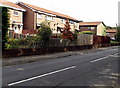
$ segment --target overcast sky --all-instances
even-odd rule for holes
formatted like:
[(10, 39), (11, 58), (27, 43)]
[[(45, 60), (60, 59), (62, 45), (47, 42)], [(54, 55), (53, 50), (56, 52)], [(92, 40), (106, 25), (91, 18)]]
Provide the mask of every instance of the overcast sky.
[(13, 2), (14, 2), (14, 3), (18, 1), (26, 2), (27, 3), (41, 7), (51, 10), (66, 14), (75, 18), (79, 20), (83, 20), (84, 22), (87, 21), (102, 21), (108, 26), (116, 26), (116, 25), (118, 22), (118, 3), (120, 0), (7, 0)]

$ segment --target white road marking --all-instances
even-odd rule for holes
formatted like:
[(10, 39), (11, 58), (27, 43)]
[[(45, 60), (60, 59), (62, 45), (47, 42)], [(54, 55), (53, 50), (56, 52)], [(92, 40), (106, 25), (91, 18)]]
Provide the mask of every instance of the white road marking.
[(71, 69), (75, 68), (77, 66), (70, 66), (72, 67), (63, 68), (65, 69), (58, 70), (48, 73), (41, 75), (33, 77), (26, 79), (16, 82), (8, 84), (8, 86), (10, 86), (18, 84), (32, 80), (43, 77), (54, 74), (60, 72)]
[(120, 53), (117, 53), (113, 55), (118, 55)]
[(108, 55), (112, 57), (116, 56), (118, 55)]
[(110, 56), (106, 56), (106, 57), (101, 58), (91, 61), (92, 63), (95, 62), (108, 58)]
[(108, 58), (109, 56), (113, 56), (116, 57), (114, 56), (119, 54), (120, 53), (115, 53), (117, 54), (107, 56), (102, 58), (101, 58), (91, 61), (92, 63), (95, 62)]
[(115, 53), (117, 54), (111, 55), (108, 56), (115, 57), (119, 57), (119, 54), (118, 56), (119, 53)]

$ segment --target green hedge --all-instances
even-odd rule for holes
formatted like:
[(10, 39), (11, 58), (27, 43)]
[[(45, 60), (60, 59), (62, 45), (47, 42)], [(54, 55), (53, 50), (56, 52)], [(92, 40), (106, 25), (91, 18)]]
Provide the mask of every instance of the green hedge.
[(82, 34), (80, 33), (85, 34), (94, 34), (94, 32), (90, 31), (81, 31), (83, 32), (79, 32), (78, 34)]

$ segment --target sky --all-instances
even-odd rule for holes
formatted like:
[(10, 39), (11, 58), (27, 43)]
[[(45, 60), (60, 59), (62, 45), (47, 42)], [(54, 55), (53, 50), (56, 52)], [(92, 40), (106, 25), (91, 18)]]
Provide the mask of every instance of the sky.
[(41, 7), (54, 11), (68, 15), (75, 18), (79, 20), (81, 20), (85, 22), (87, 22), (102, 21), (106, 24), (104, 25), (115, 27), (118, 22), (118, 3), (120, 0), (7, 0), (13, 2), (14, 2), (14, 3), (18, 1), (26, 2), (27, 3)]

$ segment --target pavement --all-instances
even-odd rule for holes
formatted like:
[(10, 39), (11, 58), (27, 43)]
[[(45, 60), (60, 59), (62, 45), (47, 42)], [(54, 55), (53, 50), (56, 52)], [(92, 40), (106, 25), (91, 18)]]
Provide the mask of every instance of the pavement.
[[(79, 50), (79, 54), (77, 55), (73, 55), (65, 57), (65, 56), (58, 59), (51, 59), (33, 62), (34, 63), (28, 63), (2, 67), (3, 79), (3, 86), (10, 86), (11, 88), (15, 88), (12, 86), (25, 86), (29, 87), (38, 86), (38, 88), (43, 88), (46, 86), (50, 86), (50, 88), (61, 88), (61, 86), (70, 88), (70, 86), (78, 86), (80, 88), (79, 86), (88, 86), (90, 86), (86, 88), (119, 88), (120, 86), (118, 77), (120, 77), (119, 61), (119, 56), (118, 47), (109, 47), (105, 48), (100, 48), (95, 51), (96, 50), (88, 50), (82, 51), (83, 55)], [(56, 56), (61, 54), (62, 53), (57, 53)]]
[(30, 63), (43, 60), (55, 59), (59, 59), (65, 57), (73, 56), (77, 55), (81, 55), (89, 53), (93, 53), (98, 51), (102, 51), (106, 49), (110, 49), (118, 47), (119, 46), (115, 46), (111, 47), (106, 47), (102, 48), (90, 49), (78, 51), (74, 51), (62, 52), (50, 54), (43, 55), (39, 55), (25, 56), (18, 57), (6, 58), (2, 58), (2, 66), (6, 66), (17, 65), (21, 64)]

